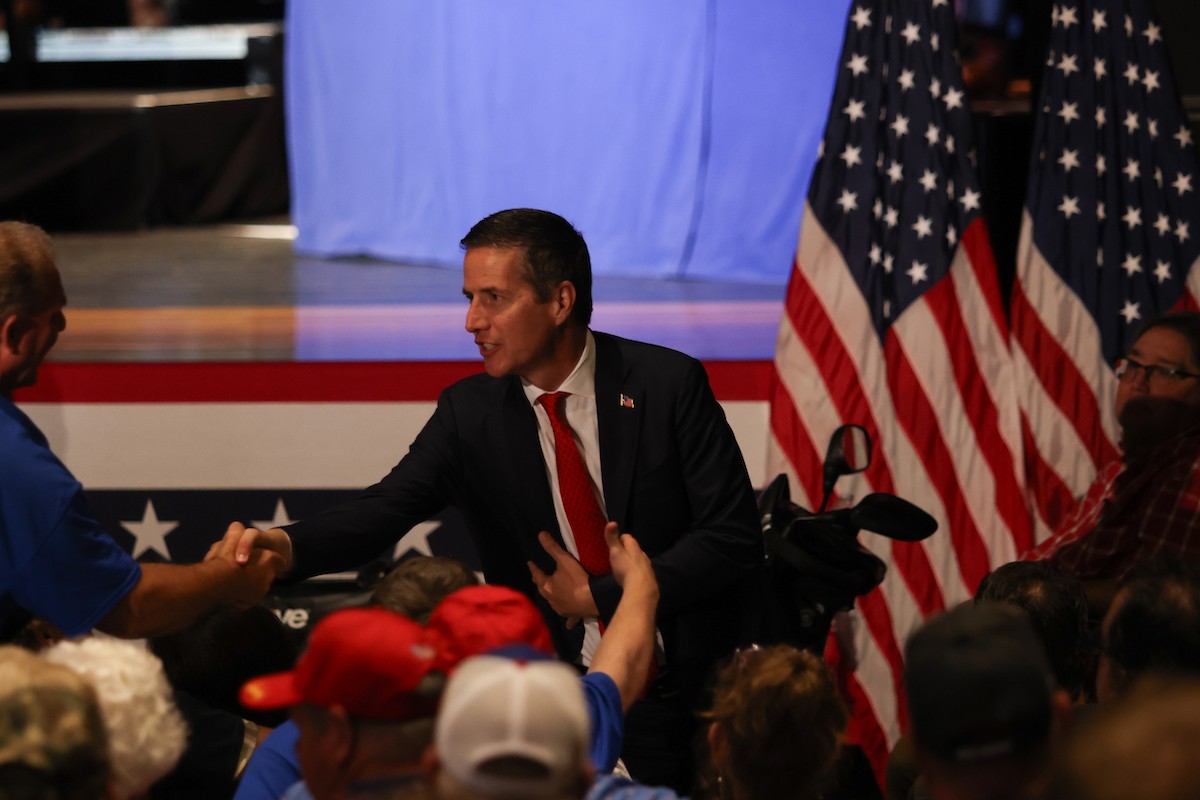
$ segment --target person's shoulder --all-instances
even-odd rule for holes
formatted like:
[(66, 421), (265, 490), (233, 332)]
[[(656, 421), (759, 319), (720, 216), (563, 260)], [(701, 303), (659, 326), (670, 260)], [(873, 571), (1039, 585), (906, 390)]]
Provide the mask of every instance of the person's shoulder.
[(668, 788), (647, 786), (636, 782), (627, 777), (613, 774), (599, 776), (585, 797), (589, 800), (680, 800), (680, 796)]
[(455, 403), (474, 402), (495, 403), (508, 392), (520, 388), (520, 380), (512, 376), (494, 377), (482, 372), (461, 379), (451, 384), (442, 391), (439, 397), (439, 403)]
[(666, 380), (673, 380), (682, 374), (690, 372), (704, 373), (702, 363), (693, 356), (661, 345), (619, 337), (611, 334), (593, 332), (596, 344), (598, 364), (608, 361), (614, 361), (625, 369), (641, 370), (648, 377), (658, 376)]

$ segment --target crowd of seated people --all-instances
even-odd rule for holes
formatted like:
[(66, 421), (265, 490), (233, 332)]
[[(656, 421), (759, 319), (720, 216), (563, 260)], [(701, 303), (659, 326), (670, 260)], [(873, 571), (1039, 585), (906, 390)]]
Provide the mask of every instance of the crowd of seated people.
[[(385, 577), (368, 607), (337, 610), (317, 624), (299, 658), (263, 611), (221, 612), (178, 634), (145, 643), (98, 636), (53, 642), (43, 633), (0, 648), (0, 798), (236, 797), (241, 798), (566, 798), (671, 800), (677, 791), (640, 784), (618, 760), (623, 716), (651, 675), (657, 586), (647, 557), (630, 537), (612, 536), (609, 554), (625, 593), (588, 672), (557, 661), (541, 614), (527, 597), (510, 589), (479, 584), (472, 571), (449, 559), (414, 557)], [(1127, 575), (1098, 631), (1090, 628), (1081, 582), (1046, 562), (1015, 562), (988, 575), (973, 601), (932, 618), (907, 639), (905, 687), (911, 725), (893, 755), (886, 796), (953, 800), (1159, 798), (1189, 796), (1200, 784), (1200, 567), (1175, 560), (1147, 562)], [(827, 798), (848, 796), (835, 783), (847, 713), (829, 670), (816, 655), (784, 645), (750, 646), (732, 654), (715, 676), (699, 739), (695, 798)], [(234, 728), (203, 724), (189, 704), (242, 722)], [(240, 686), (239, 701), (229, 700), (230, 685)]]

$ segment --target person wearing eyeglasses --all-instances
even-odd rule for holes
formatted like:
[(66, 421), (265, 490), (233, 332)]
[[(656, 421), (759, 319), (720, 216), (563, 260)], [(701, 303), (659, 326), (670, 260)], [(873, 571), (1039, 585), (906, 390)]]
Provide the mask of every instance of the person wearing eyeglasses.
[(1101, 617), (1115, 595), (1117, 583), (1137, 564), (1154, 555), (1200, 562), (1200, 312), (1178, 312), (1149, 319), (1115, 370), (1119, 381), (1114, 408), (1121, 428), (1121, 457), (1101, 470), (1090, 488), (1053, 538), (1029, 554), (1026, 559), (1047, 560), (1084, 580), (1090, 611)]

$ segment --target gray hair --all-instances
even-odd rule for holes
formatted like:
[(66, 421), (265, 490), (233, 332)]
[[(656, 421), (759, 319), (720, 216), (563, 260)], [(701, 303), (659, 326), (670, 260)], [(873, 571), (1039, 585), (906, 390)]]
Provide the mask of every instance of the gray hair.
[(52, 284), (51, 276), (54, 266), (53, 250), (50, 238), (41, 228), (27, 223), (3, 220), (0, 224), (0, 320), (13, 315), (31, 316), (40, 313), (47, 307)]

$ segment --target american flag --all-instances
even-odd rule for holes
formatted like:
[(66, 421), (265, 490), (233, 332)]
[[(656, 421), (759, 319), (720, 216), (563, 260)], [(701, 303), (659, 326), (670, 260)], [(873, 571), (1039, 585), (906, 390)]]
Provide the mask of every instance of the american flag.
[(955, 13), (949, 0), (856, 0), (851, 4), (835, 94), (806, 204), (776, 352), (776, 379), (771, 398), (771, 471), (788, 473), (797, 500), (811, 509), (821, 499), (821, 457), (833, 428), (846, 421), (865, 425), (877, 446), (869, 471), (838, 488), (844, 493), (890, 492), (918, 504), (939, 520), (939, 532), (922, 544), (903, 544), (865, 533), (859, 538), (890, 567), (882, 586), (858, 602), (857, 670), (845, 677), (854, 722), (852, 732), (878, 769), (906, 722), (901, 653), (907, 636), (928, 616), (969, 597), (991, 566), (1012, 560), (1032, 538), (1022, 480), (1020, 428), (1001, 292), (980, 208), (980, 193), (973, 167), (970, 117), (954, 47)]
[(1085, 0), (1056, 4), (1037, 115), (1029, 186), (1018, 254), (1018, 272), (1012, 300), (1013, 351), (1021, 410), (1028, 484), (1034, 497), (1038, 541), (1054, 531), (1100, 469), (1117, 457), (1118, 430), (1113, 410), (1116, 381), (1112, 368), (1146, 318), (1178, 307), (1195, 308), (1200, 292), (1200, 204), (1197, 200), (1196, 149), (1173, 81), (1161, 30), (1146, 0)]

